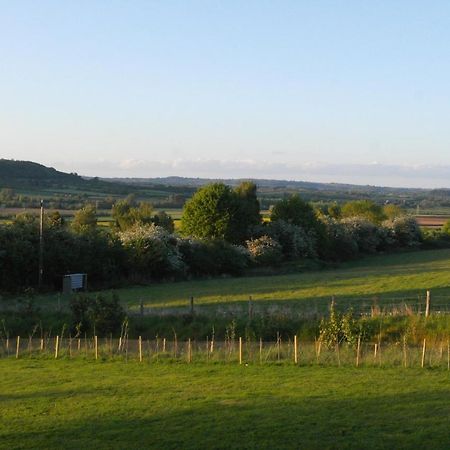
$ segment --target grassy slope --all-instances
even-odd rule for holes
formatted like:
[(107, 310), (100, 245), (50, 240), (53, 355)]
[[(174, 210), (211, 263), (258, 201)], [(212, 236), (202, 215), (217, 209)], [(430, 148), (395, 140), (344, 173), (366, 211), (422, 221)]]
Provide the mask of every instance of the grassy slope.
[(447, 448), (450, 436), (450, 381), (448, 372), (443, 370), (364, 369), (279, 366), (242, 366), (194, 364), (190, 366), (177, 364), (99, 363), (81, 361), (15, 360), (0, 360), (0, 447), (5, 449), (36, 448), (86, 449), (95, 448), (141, 449), (146, 448), (182, 449), (213, 448), (281, 449), (286, 448), (397, 448)]
[[(375, 256), (344, 264), (337, 269), (316, 271), (276, 276), (215, 279), (172, 283), (164, 283), (121, 289), (117, 291), (122, 301), (126, 302), (131, 308), (137, 308), (141, 298), (147, 307), (169, 307), (186, 306), (190, 295), (194, 296), (196, 305), (212, 307), (246, 307), (248, 296), (252, 294), (255, 304), (262, 306), (269, 304), (289, 305), (298, 308), (310, 308), (315, 304), (320, 309), (326, 309), (332, 295), (337, 296), (338, 304), (347, 306), (351, 304), (356, 306), (364, 302), (370, 304), (374, 296), (380, 297), (382, 303), (392, 304), (395, 299), (409, 299), (414, 301), (428, 289), (432, 290), (435, 303), (450, 304), (445, 296), (450, 296), (450, 250), (423, 251)], [(56, 296), (48, 296), (38, 300), (41, 305), (55, 304)]]

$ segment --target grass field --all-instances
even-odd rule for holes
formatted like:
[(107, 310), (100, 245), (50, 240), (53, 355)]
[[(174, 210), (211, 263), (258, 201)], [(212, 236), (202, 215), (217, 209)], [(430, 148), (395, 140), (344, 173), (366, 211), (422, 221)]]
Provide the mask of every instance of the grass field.
[[(286, 307), (301, 311), (311, 310), (326, 311), (332, 296), (336, 296), (338, 307), (346, 308), (351, 305), (356, 309), (371, 307), (375, 297), (380, 305), (401, 304), (405, 301), (415, 305), (423, 301), (427, 289), (432, 290), (432, 305), (443, 309), (450, 308), (450, 249), (443, 250), (423, 251), (374, 256), (344, 264), (335, 269), (307, 271), (285, 275), (206, 279), (171, 283), (156, 283), (151, 285), (131, 287), (117, 290), (121, 300), (133, 310), (137, 310), (142, 299), (146, 308), (150, 308), (154, 311), (172, 309), (187, 308), (190, 296), (194, 296), (196, 308), (203, 312), (223, 310), (245, 311), (248, 306), (248, 297), (252, 296), (255, 310), (273, 307)], [(42, 307), (54, 307), (58, 301), (58, 296), (54, 294), (37, 298), (37, 303)], [(67, 298), (61, 297), (63, 307), (67, 302)]]
[(0, 363), (0, 448), (5, 449), (141, 449), (145, 448), (166, 449), (299, 449), (397, 449), (412, 448), (447, 449), (450, 438), (450, 375), (446, 370), (404, 369), (297, 367), (291, 365), (235, 366), (216, 364), (143, 364), (139, 363), (35, 360), (20, 360), (2, 359)]

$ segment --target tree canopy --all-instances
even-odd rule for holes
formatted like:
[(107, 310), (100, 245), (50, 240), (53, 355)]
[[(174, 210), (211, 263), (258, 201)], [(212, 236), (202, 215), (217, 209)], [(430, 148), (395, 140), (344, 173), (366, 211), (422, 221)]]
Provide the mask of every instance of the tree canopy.
[(250, 182), (243, 182), (234, 190), (222, 183), (213, 183), (200, 188), (186, 204), (182, 216), (182, 230), (184, 234), (197, 238), (220, 239), (235, 243), (243, 242), (248, 236), (250, 227), (260, 222), (259, 203), (256, 197), (256, 186)]

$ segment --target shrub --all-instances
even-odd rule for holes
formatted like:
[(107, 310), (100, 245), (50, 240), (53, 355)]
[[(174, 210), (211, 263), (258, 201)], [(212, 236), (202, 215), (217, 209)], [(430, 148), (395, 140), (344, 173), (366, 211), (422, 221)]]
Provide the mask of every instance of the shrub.
[(129, 261), (131, 269), (136, 273), (141, 275), (160, 278), (172, 274), (183, 272), (186, 269), (178, 247), (178, 239), (163, 228), (152, 224), (147, 224), (143, 225), (137, 224), (127, 230), (119, 233), (119, 237), (122, 244), (128, 253)]
[(195, 276), (228, 274), (237, 275), (241, 275), (249, 263), (250, 257), (248, 252), (245, 247), (233, 245), (221, 240), (206, 240), (206, 241), (190, 239), (180, 240), (179, 247), (180, 252), (190, 274)]
[(274, 239), (269, 236), (265, 235), (258, 238), (247, 241), (247, 247), (251, 257), (256, 264), (261, 265), (274, 265), (280, 262), (282, 258), (282, 248), (280, 244)]
[(358, 251), (362, 253), (375, 253), (377, 250), (383, 242), (383, 235), (379, 227), (365, 219), (357, 217), (342, 219), (341, 223), (358, 246)]
[(422, 240), (422, 234), (419, 226), (415, 218), (410, 216), (401, 216), (395, 218), (392, 220), (384, 222), (383, 225), (388, 231), (392, 241), (392, 244), (398, 247), (415, 247), (419, 245)]

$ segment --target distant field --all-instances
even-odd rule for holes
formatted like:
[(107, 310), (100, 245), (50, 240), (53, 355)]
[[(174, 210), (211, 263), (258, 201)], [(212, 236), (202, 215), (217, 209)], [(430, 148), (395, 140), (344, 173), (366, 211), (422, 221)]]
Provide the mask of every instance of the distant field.
[(291, 365), (240, 366), (216, 364), (154, 364), (131, 362), (106, 362), (2, 359), (0, 363), (0, 448), (8, 449), (223, 449), (448, 449), (450, 422), (450, 378), (447, 370), (409, 369), (296, 367)]
[(416, 219), (419, 225), (423, 227), (435, 228), (439, 228), (443, 226), (446, 222), (450, 220), (450, 215), (422, 215), (420, 216), (416, 216)]
[[(318, 312), (327, 310), (332, 296), (336, 296), (337, 305), (342, 308), (352, 307), (357, 311), (366, 311), (376, 302), (381, 305), (423, 304), (426, 290), (432, 290), (433, 304), (443, 309), (450, 309), (450, 249), (421, 251), (368, 257), (364, 259), (343, 264), (335, 269), (308, 271), (283, 275), (207, 279), (167, 283), (156, 283), (151, 285), (126, 288), (116, 290), (122, 301), (131, 309), (138, 310), (141, 299), (145, 307), (155, 311), (186, 310), (190, 296), (194, 296), (196, 308), (204, 312), (219, 313), (225, 311), (245, 312), (248, 307), (248, 298), (252, 295), (255, 311), (265, 311), (273, 307), (287, 308), (291, 311), (305, 312), (313, 310)], [(37, 301), (41, 307), (54, 307), (58, 301), (58, 295), (39, 297)], [(61, 302), (66, 305), (67, 299), (63, 297)]]

